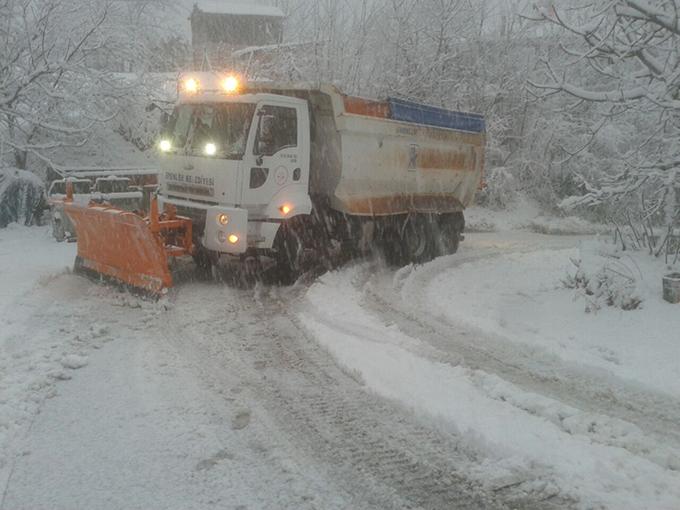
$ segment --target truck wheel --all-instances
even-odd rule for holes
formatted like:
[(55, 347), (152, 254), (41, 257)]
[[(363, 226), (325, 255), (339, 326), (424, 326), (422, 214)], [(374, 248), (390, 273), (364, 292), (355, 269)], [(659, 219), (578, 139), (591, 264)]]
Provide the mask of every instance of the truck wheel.
[(54, 237), (58, 242), (62, 242), (66, 239), (66, 235), (64, 227), (60, 220), (53, 220), (52, 228), (52, 232)]
[(414, 214), (407, 223), (405, 232), (406, 236), (405, 241), (405, 246), (409, 247), (409, 262), (416, 263), (424, 263), (432, 260), (436, 255), (436, 246), (434, 233), (435, 231), (432, 215), (418, 214)]
[(300, 234), (292, 224), (288, 223), (281, 226), (278, 233), (275, 245), (276, 253), (276, 275), (279, 282), (285, 285), (293, 284), (302, 273), (302, 260), (304, 252), (303, 243)]
[(463, 212), (447, 214), (441, 214), (437, 220), (438, 233), (437, 238), (438, 250), (440, 255), (449, 255), (457, 252), (462, 234), (464, 230), (465, 222)]
[(399, 230), (389, 229), (384, 235), (384, 251), (386, 260), (389, 264), (402, 266), (411, 263), (420, 264), (434, 259), (434, 248), (435, 244), (429, 219), (426, 215), (418, 214), (412, 214), (401, 224)]
[(204, 248), (198, 248), (196, 252), (192, 257), (194, 261), (196, 270), (196, 276), (199, 281), (207, 281), (213, 279), (213, 268), (214, 262), (210, 252)]

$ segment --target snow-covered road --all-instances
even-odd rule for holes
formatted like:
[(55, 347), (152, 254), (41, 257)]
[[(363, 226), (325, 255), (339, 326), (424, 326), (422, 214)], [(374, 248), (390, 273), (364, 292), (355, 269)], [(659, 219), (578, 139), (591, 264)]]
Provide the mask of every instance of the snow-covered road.
[(680, 402), (677, 395), (659, 390), (653, 383), (624, 377), (626, 358), (611, 370), (577, 354), (578, 344), (562, 353), (550, 346), (504, 337), (480, 320), (463, 321), (447, 312), (442, 287), (464, 265), (509, 258), (506, 254), (569, 253), (579, 239), (522, 233), (470, 235), (460, 255), (440, 259), (416, 270), (389, 271), (370, 261), (355, 264), (309, 285), (241, 290), (214, 283), (185, 282), (159, 303), (150, 303), (70, 274), (64, 268), (74, 254), (74, 246), (52, 243), (45, 230), (12, 228), (0, 234), (0, 510), (47, 509), (324, 508), (676, 508), (680, 505), (679, 440)]

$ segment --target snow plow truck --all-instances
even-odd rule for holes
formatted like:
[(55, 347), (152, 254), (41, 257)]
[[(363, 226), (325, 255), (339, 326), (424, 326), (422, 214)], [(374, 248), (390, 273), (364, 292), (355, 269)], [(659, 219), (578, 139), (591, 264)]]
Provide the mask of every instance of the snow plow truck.
[(390, 264), (421, 263), (443, 254), (455, 253), (464, 228), (463, 210), (472, 202), (483, 175), (486, 123), (481, 115), (446, 110), (398, 99), (379, 101), (345, 95), (332, 85), (296, 85), (243, 82), (238, 76), (196, 72), (180, 76), (177, 105), (166, 121), (158, 146), (161, 156), (158, 193), (145, 217), (104, 204), (67, 204), (66, 211), (76, 226), (78, 241), (77, 269), (91, 270), (153, 293), (162, 293), (173, 284), (169, 264), (171, 257), (192, 256), (200, 268), (212, 264), (223, 254), (240, 258), (244, 265), (263, 268), (259, 261), (266, 259), (283, 274), (297, 276), (311, 262), (333, 258), (334, 254), (360, 253), (380, 248)]

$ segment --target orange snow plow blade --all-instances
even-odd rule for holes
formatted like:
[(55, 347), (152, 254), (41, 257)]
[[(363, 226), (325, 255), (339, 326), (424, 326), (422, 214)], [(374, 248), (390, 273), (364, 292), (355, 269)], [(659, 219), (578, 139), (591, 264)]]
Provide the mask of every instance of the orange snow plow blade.
[(86, 206), (66, 201), (64, 209), (73, 222), (77, 235), (77, 251), (76, 270), (90, 271), (104, 275), (136, 288), (155, 294), (162, 294), (164, 290), (173, 285), (172, 276), (169, 267), (169, 258), (193, 253), (192, 232), (192, 225), (189, 219), (175, 215), (173, 207), (160, 215), (155, 197), (151, 203), (150, 213), (148, 217), (143, 217), (135, 213), (121, 210), (106, 204), (91, 203)]

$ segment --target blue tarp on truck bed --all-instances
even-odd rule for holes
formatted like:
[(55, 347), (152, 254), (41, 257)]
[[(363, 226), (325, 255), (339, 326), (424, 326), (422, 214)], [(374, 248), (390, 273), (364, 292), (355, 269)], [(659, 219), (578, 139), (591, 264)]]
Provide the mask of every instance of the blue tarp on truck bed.
[(483, 116), (476, 114), (453, 111), (395, 98), (388, 98), (392, 120), (408, 122), (478, 133), (485, 132), (485, 120)]

